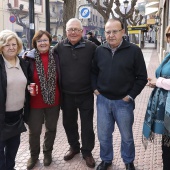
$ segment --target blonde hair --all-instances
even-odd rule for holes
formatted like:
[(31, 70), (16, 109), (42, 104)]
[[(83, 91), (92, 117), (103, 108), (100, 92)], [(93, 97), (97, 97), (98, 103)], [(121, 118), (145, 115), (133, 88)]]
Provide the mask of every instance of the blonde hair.
[(14, 32), (10, 30), (4, 30), (0, 32), (0, 52), (2, 55), (2, 49), (11, 39), (15, 38), (17, 42), (18, 48), (17, 53), (18, 55), (21, 51), (23, 47), (22, 41), (15, 32)]
[(167, 34), (170, 30), (170, 25), (168, 25), (165, 30), (165, 40), (168, 44), (168, 38), (166, 36), (166, 32)]

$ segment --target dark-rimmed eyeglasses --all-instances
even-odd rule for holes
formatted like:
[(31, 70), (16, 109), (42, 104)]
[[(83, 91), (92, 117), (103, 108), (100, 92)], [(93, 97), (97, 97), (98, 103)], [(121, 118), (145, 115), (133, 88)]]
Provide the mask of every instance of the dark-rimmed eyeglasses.
[(72, 28), (65, 30), (70, 33), (72, 33), (74, 31), (76, 33), (82, 32), (82, 29), (75, 28)]
[(166, 33), (166, 37), (169, 38), (170, 38), (170, 33)]
[(123, 30), (124, 29), (119, 29), (121, 30), (117, 30), (105, 31), (105, 32), (107, 35), (111, 35), (111, 33), (115, 35), (119, 32)]

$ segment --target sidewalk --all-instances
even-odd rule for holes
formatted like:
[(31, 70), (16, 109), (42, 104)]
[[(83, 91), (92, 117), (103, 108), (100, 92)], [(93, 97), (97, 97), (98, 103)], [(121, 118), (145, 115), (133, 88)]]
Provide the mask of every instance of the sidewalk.
[[(136, 157), (134, 163), (137, 170), (162, 170), (162, 165), (161, 138), (157, 137), (154, 143), (148, 143), (148, 147), (146, 151), (145, 150), (142, 143), (142, 130), (144, 117), (148, 99), (151, 91), (150, 87), (145, 87), (141, 94), (136, 98), (135, 120), (133, 126), (134, 136), (136, 151)], [(43, 157), (42, 150), (38, 161), (34, 169), (35, 170), (47, 170), (45, 169), (52, 170), (93, 170), (87, 167), (83, 159), (81, 154), (77, 154), (73, 159), (67, 162), (63, 160), (64, 154), (68, 151), (69, 147), (66, 137), (64, 129), (62, 125), (62, 114), (61, 114), (58, 122), (57, 133), (54, 146), (53, 155), (53, 160), (52, 164), (48, 167), (43, 167)], [(28, 136), (28, 132), (22, 134), (21, 143), (17, 156), (16, 161), (16, 170), (26, 170), (26, 166), (28, 158), (30, 157), (29, 152)], [(120, 136), (117, 126), (113, 135), (114, 142), (113, 147), (114, 145), (114, 156), (113, 165), (108, 170), (124, 170), (125, 168), (124, 164), (121, 158), (120, 151)], [(148, 77), (154, 77), (155, 70), (159, 64), (158, 58), (156, 50), (152, 49), (142, 49), (143, 52), (148, 71)], [(94, 121), (94, 130), (96, 135), (95, 140), (95, 147), (93, 151), (93, 155), (96, 162), (96, 168), (100, 161), (99, 150), (100, 150), (97, 136), (96, 119), (96, 108), (95, 106)], [(41, 136), (41, 141), (43, 141), (44, 127)]]

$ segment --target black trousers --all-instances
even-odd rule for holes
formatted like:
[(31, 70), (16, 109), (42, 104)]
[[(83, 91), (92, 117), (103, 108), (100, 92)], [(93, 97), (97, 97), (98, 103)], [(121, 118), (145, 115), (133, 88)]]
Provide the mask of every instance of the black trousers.
[[(20, 138), (21, 134), (19, 134), (15, 136), (4, 141), (0, 141), (0, 170), (14, 170), (15, 164), (15, 160), (16, 156), (20, 143)], [(23, 110), (24, 109), (22, 109), (17, 111), (7, 112), (5, 114), (5, 122), (8, 123), (14, 123), (20, 119), (20, 115), (22, 114)]]
[(162, 137), (162, 152), (163, 166), (163, 170), (169, 170), (170, 168), (170, 147), (164, 145), (164, 141)]
[(62, 102), (63, 110), (63, 124), (67, 136), (68, 142), (69, 143), (71, 148), (75, 150), (80, 150), (79, 136), (78, 129), (78, 122), (77, 124), (78, 118), (78, 112), (79, 110), (81, 125), (81, 138), (82, 144), (81, 151), (84, 157), (85, 156), (90, 156), (92, 151), (94, 147), (94, 139), (95, 141), (93, 126), (94, 103), (94, 98), (93, 93), (82, 94), (78, 95), (66, 94), (64, 92), (63, 97), (63, 104)]

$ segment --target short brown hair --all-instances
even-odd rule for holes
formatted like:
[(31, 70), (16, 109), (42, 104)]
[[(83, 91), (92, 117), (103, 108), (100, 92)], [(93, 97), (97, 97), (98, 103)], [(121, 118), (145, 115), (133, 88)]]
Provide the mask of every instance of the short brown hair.
[(124, 25), (121, 19), (117, 18), (111, 18), (109, 19), (108, 19), (105, 25), (109, 22), (113, 22), (117, 21), (120, 22), (121, 26), (121, 29), (124, 29)]
[(36, 41), (38, 40), (45, 34), (49, 39), (50, 44), (51, 44), (52, 38), (49, 32), (48, 32), (44, 30), (40, 30), (36, 32), (32, 40), (32, 47), (37, 49), (37, 45)]

